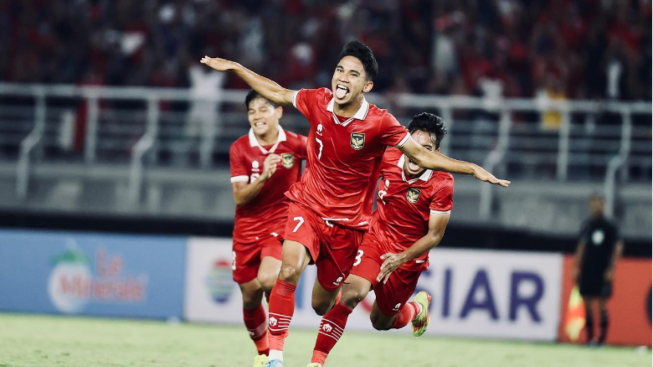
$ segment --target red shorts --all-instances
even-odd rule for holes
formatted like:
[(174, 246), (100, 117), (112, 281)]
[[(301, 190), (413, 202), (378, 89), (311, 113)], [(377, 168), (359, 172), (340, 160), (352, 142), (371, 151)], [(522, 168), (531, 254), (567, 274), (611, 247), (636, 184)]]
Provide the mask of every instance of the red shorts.
[(382, 313), (388, 316), (392, 316), (398, 313), (401, 308), (410, 298), (414, 292), (422, 271), (413, 271), (400, 268), (391, 273), (387, 283), (377, 282), (377, 276), (379, 275), (381, 266), (384, 261), (380, 257), (385, 253), (382, 249), (378, 239), (374, 235), (368, 234), (359, 248), (351, 274), (366, 279), (371, 283), (376, 296), (376, 303)]
[(232, 249), (232, 266), (233, 278), (236, 283), (241, 284), (254, 280), (257, 276), (261, 261), (264, 257), (269, 256), (282, 261), (282, 247), (283, 239), (270, 234), (258, 239), (258, 242), (250, 243), (246, 243), (234, 242)]
[(308, 249), (311, 257), (311, 262), (317, 266), (317, 280), (326, 291), (334, 291), (340, 287), (349, 274), (355, 260), (357, 250), (363, 238), (364, 232), (342, 227), (333, 222), (326, 222), (311, 210), (292, 202), (289, 204), (288, 219), (285, 231), (286, 235), (285, 239), (300, 243)]

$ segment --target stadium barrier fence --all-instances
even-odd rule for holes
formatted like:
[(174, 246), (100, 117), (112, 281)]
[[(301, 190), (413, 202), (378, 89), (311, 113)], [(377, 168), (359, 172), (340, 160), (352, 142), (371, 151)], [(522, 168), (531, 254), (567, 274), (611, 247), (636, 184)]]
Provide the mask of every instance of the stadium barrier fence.
[[(29, 85), (0, 82), (0, 151), (17, 149), (15, 196), (22, 200), (30, 195), (29, 184), (34, 162), (46, 163), (58, 154), (49, 157), (44, 151), (58, 151), (66, 160), (76, 156), (85, 164), (121, 162), (130, 166), (128, 180), (130, 202), (141, 201), (145, 170), (166, 159), (186, 166), (188, 156), (197, 155), (200, 169), (210, 169), (215, 155), (226, 154), (231, 141), (247, 132), (248, 126), (244, 122), (243, 103), (246, 91), (220, 90), (201, 96), (189, 89), (55, 85)], [(387, 95), (369, 94), (369, 100), (389, 109), (404, 123), (415, 113), (425, 111), (437, 112), (447, 121), (450, 137), (444, 140), (441, 149), (443, 153), (462, 159), (481, 163), (485, 167), (514, 178), (522, 176), (539, 179), (543, 176), (558, 181), (594, 179), (603, 181), (608, 215), (615, 209), (615, 193), (619, 182), (627, 182), (631, 174), (637, 174), (640, 179), (649, 182), (651, 169), (651, 104), (646, 102), (588, 101), (557, 101), (546, 99), (515, 99), (403, 94)], [(488, 219), (497, 196), (490, 186), (481, 186), (479, 216)], [(300, 132), (305, 132), (303, 117), (290, 110), (283, 123)]]

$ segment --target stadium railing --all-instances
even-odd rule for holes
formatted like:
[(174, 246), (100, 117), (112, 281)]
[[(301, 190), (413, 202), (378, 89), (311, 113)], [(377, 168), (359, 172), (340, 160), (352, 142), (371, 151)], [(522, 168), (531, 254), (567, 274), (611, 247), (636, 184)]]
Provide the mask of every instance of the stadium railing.
[[(129, 195), (131, 202), (139, 202), (145, 169), (149, 167), (183, 166), (205, 171), (228, 162), (226, 158), (230, 143), (249, 130), (243, 103), (246, 91), (217, 90), (211, 95), (200, 96), (188, 89), (54, 85), (28, 85), (0, 83), (0, 162), (15, 162), (16, 194), (21, 199), (27, 197), (32, 163), (70, 163), (80, 165), (128, 166)], [(425, 111), (438, 113), (448, 123), (449, 137), (442, 142), (442, 153), (458, 158), (477, 162), (493, 172), (512, 179), (604, 182), (608, 212), (613, 211), (616, 182), (651, 181), (651, 104), (643, 102), (589, 101), (557, 101), (537, 99), (500, 99), (458, 96), (399, 94), (370, 94), (370, 101), (388, 109), (404, 124), (413, 114)], [(490, 185), (481, 185), (479, 213), (482, 218), (490, 217), (495, 191)], [(294, 111), (287, 111), (282, 120), (285, 127), (301, 133), (307, 133), (308, 124), (302, 123), (303, 117)]]

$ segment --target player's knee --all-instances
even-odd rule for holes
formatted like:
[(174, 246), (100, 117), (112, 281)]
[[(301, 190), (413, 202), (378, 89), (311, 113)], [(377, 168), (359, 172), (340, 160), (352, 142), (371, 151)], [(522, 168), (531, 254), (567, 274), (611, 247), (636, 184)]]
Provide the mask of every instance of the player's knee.
[(278, 274), (259, 274), (258, 278), (257, 278), (259, 282), (261, 285), (262, 290), (265, 292), (271, 292), (271, 291), (275, 284), (278, 276)]
[(293, 284), (297, 284), (301, 275), (301, 271), (294, 266), (290, 265), (282, 265), (278, 278), (283, 281)]
[(362, 301), (362, 297), (361, 292), (355, 289), (345, 287), (342, 291), (342, 295), (340, 302), (352, 309), (356, 308), (358, 304)]
[(392, 327), (392, 323), (393, 319), (391, 318), (386, 317), (377, 312), (372, 312), (370, 315), (370, 321), (372, 321), (372, 327), (377, 330), (383, 331), (384, 330), (388, 330)]
[(387, 319), (375, 317), (371, 315), (372, 326), (377, 330), (381, 331), (390, 330), (392, 323), (387, 320)]
[(322, 316), (323, 316), (328, 312), (332, 305), (332, 303), (328, 300), (315, 300), (315, 298), (312, 302), (312, 307), (317, 315)]

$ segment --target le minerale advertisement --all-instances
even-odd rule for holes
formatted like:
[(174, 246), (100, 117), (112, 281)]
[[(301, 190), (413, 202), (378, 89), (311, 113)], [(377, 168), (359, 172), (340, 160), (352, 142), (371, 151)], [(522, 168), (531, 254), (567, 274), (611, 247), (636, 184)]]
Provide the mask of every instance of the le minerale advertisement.
[(181, 317), (183, 306), (183, 286), (186, 239), (181, 237), (161, 237), (55, 232), (0, 231), (0, 311), (30, 312), (79, 315), (154, 318)]

